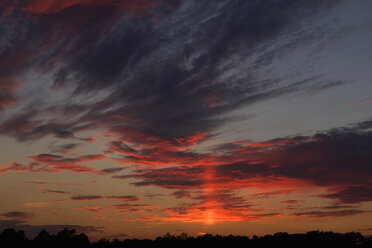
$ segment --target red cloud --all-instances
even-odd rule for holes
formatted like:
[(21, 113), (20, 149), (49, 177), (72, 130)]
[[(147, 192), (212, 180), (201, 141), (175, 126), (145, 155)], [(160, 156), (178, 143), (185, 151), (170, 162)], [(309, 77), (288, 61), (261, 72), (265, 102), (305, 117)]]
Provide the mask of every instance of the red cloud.
[(49, 172), (51, 171), (47, 168), (34, 163), (32, 163), (28, 165), (23, 165), (18, 163), (14, 163), (10, 165), (5, 167), (0, 167), (0, 173), (7, 173), (12, 171), (15, 172), (31, 171), (32, 172)]
[[(122, 164), (153, 166), (167, 166), (182, 165), (189, 166), (218, 165), (226, 163), (223, 159), (212, 154), (202, 154), (194, 152), (191, 148), (195, 145), (207, 139), (209, 135), (208, 133), (196, 133), (192, 136), (180, 138), (166, 139), (143, 132), (135, 129), (122, 127), (116, 128), (113, 131), (121, 136), (121, 139), (110, 143), (109, 151), (125, 155), (125, 159), (120, 160)], [(236, 161), (237, 157), (233, 160)], [(225, 159), (229, 159), (227, 156)]]
[[(215, 151), (200, 154), (193, 151), (180, 149), (180, 143), (171, 140), (151, 139), (142, 146), (136, 144), (132, 147), (122, 142), (112, 143), (111, 150), (125, 155), (123, 162), (130, 162), (139, 165), (147, 165), (151, 163), (155, 165), (173, 165), (172, 167), (160, 168), (150, 168), (134, 170), (132, 174), (123, 176), (122, 178), (135, 178), (140, 181), (132, 183), (137, 186), (146, 186), (153, 185), (169, 189), (182, 189), (182, 193), (174, 194), (178, 198), (191, 198), (190, 192), (186, 190), (205, 190), (207, 198), (201, 199), (200, 206), (192, 206), (193, 211), (201, 213), (209, 209), (221, 213), (223, 207), (215, 208), (218, 203), (216, 196), (217, 189), (226, 189), (235, 190), (245, 188), (251, 188), (264, 192), (259, 195), (253, 195), (250, 199), (271, 197), (275, 191), (276, 197), (310, 187), (321, 187), (331, 193), (318, 196), (323, 198), (338, 200), (344, 203), (358, 203), (372, 200), (371, 189), (369, 185), (371, 172), (369, 167), (371, 156), (368, 152), (371, 147), (371, 133), (359, 133), (342, 131), (315, 135), (311, 137), (298, 137), (277, 139), (260, 143), (247, 141), (236, 142), (217, 147)], [(193, 219), (187, 213), (180, 214), (170, 209), (171, 219), (177, 217), (185, 221)], [(281, 203), (288, 204), (299, 204), (304, 201), (294, 200), (283, 201), (281, 198)], [(146, 135), (141, 132), (140, 139), (145, 139)], [(345, 212), (340, 212), (333, 215), (348, 214)], [(241, 218), (254, 218), (250, 215)], [(158, 147), (153, 144), (163, 144)], [(357, 150), (353, 144), (358, 144)], [(331, 215), (334, 213), (325, 213)]]
[(150, 0), (138, 0), (134, 1), (128, 0), (71, 0), (67, 1), (51, 0), (27, 0), (23, 7), (23, 11), (34, 14), (54, 14), (75, 6), (94, 6), (98, 7), (103, 6), (103, 7), (108, 6), (123, 10), (129, 13), (132, 17), (138, 16), (145, 11), (154, 7), (158, 4), (156, 1)]
[(36, 156), (27, 157), (34, 161), (42, 164), (45, 166), (50, 167), (50, 171), (55, 172), (67, 170), (77, 173), (89, 173), (102, 174), (102, 172), (93, 169), (85, 166), (79, 165), (81, 163), (86, 163), (101, 160), (105, 158), (105, 155), (84, 155), (71, 158), (68, 158), (57, 155), (49, 154), (40, 154)]
[[(10, 105), (15, 104), (17, 101), (16, 97), (14, 95), (15, 92), (19, 89), (20, 85), (20, 83), (10, 78), (0, 78), (0, 111), (1, 111)], [(1, 65), (1, 61), (0, 63)]]
[(86, 163), (90, 162), (104, 159), (106, 155), (85, 155), (69, 158), (57, 155), (49, 154), (40, 154), (36, 156), (27, 157), (35, 161), (26, 166), (21, 164), (15, 163), (9, 166), (5, 167), (0, 167), (0, 173), (6, 173), (12, 171), (18, 172), (20, 171), (43, 172), (56, 172), (63, 171), (67, 170), (76, 173), (89, 173), (100, 174), (105, 173), (79, 164), (82, 163)]
[(207, 138), (208, 134), (207, 132), (198, 132), (194, 135), (189, 137), (179, 138), (175, 138), (175, 139), (181, 146), (190, 147), (199, 143)]

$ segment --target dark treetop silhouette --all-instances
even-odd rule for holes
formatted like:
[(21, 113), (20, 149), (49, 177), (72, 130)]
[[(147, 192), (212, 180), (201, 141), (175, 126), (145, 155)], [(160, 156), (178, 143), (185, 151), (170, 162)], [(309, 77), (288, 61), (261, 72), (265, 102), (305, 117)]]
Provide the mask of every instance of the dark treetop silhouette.
[(56, 248), (73, 247), (86, 248), (90, 247), (99, 248), (123, 247), (127, 248), (154, 247), (228, 247), (314, 247), (361, 248), (368, 248), (372, 247), (372, 236), (366, 238), (357, 232), (352, 232), (343, 234), (331, 232), (326, 232), (314, 231), (303, 234), (290, 234), (282, 232), (260, 237), (255, 235), (252, 237), (230, 235), (226, 236), (207, 234), (196, 237), (190, 237), (185, 233), (175, 236), (168, 233), (162, 237), (158, 237), (154, 240), (146, 239), (141, 240), (137, 239), (126, 239), (121, 241), (117, 239), (110, 240), (106, 239), (102, 239), (96, 242), (90, 242), (88, 238), (84, 233), (79, 234), (73, 229), (66, 228), (54, 235), (50, 235), (47, 231), (43, 230), (33, 239), (28, 239), (23, 231), (12, 229), (5, 229), (0, 235), (0, 247), (51, 247)]

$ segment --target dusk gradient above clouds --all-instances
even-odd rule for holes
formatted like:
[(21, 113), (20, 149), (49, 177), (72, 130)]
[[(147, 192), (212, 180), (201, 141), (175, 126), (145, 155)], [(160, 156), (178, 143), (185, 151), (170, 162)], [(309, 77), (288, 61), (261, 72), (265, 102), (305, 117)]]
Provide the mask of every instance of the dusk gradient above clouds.
[(0, 0), (0, 229), (14, 227), (32, 235), (44, 228), (52, 233), (66, 226), (86, 232), (91, 238), (112, 237), (152, 238), (167, 232), (197, 234), (208, 233), (249, 235), (279, 232), (304, 232), (312, 230), (328, 230), (340, 232), (356, 231), (372, 234), (372, 14), (372, 2), (368, 0), (135, 0)]

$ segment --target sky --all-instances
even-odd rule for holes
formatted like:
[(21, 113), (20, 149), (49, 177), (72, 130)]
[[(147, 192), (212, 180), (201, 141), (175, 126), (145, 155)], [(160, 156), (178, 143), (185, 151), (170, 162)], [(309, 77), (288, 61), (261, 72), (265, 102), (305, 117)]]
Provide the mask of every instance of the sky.
[(185, 232), (194, 236), (206, 233), (226, 235), (260, 235), (282, 232), (296, 233), (316, 230), (342, 232), (356, 231), (366, 235), (372, 235), (372, 14), (372, 2), (367, 0), (129, 0), (0, 0), (0, 229), (9, 228), (23, 229), (31, 237), (43, 229), (53, 233), (66, 227), (87, 233), (90, 238), (152, 238), (169, 232), (176, 235)]

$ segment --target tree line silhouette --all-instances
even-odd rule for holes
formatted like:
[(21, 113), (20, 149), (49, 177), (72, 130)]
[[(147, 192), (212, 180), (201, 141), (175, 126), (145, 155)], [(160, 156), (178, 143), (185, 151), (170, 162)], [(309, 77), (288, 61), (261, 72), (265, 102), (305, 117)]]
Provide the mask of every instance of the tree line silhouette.
[(158, 237), (152, 240), (148, 239), (127, 239), (121, 240), (115, 239), (111, 240), (107, 239), (102, 239), (96, 242), (90, 242), (86, 234), (83, 233), (77, 234), (74, 229), (66, 228), (54, 235), (50, 235), (47, 231), (43, 230), (33, 239), (28, 239), (22, 230), (17, 231), (14, 229), (5, 229), (0, 235), (0, 247), (24, 247), (57, 248), (72, 248), (76, 247), (81, 248), (145, 248), (149, 247), (160, 248), (166, 248), (170, 247), (174, 248), (217, 247), (242, 247), (253, 248), (258, 247), (262, 248), (269, 247), (286, 247), (317, 248), (324, 247), (331, 248), (372, 248), (372, 236), (366, 237), (357, 232), (352, 232), (343, 234), (339, 233), (329, 232), (314, 231), (303, 234), (290, 234), (282, 232), (259, 237), (255, 235), (251, 237), (230, 235), (226, 236), (207, 234), (202, 236), (194, 237), (188, 236), (185, 232), (177, 236), (168, 233), (162, 237)]

